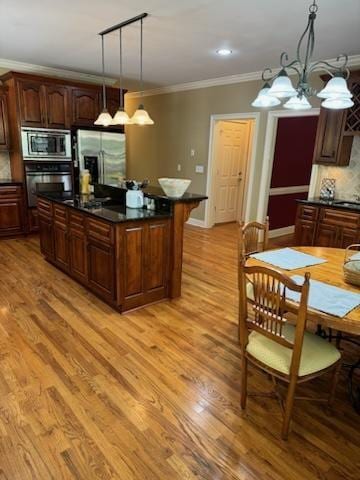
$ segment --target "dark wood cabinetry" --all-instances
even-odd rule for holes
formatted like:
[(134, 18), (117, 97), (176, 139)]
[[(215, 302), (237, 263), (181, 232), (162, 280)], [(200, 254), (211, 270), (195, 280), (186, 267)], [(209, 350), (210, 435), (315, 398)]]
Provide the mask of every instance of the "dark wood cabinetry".
[(46, 115), (46, 128), (61, 128), (65, 129), (70, 127), (69, 108), (69, 92), (68, 88), (63, 86), (57, 85), (44, 85), (44, 99)]
[(71, 92), (72, 116), (72, 125), (77, 126), (93, 126), (94, 122), (99, 114), (100, 110), (100, 91), (88, 88), (72, 88)]
[(7, 103), (6, 92), (2, 90), (0, 85), (0, 151), (7, 150), (10, 148), (10, 139), (8, 121), (8, 110)]
[(21, 186), (11, 185), (6, 185), (4, 186), (0, 185), (0, 236), (9, 236), (21, 234), (24, 232), (23, 203), (23, 195)]
[(88, 278), (87, 243), (87, 240), (85, 226), (85, 216), (69, 210), (69, 238), (68, 236), (69, 253), (70, 269), (73, 276), (83, 283), (87, 283)]
[(53, 208), (53, 216), (54, 220), (53, 224), (54, 246), (54, 258), (56, 263), (62, 268), (66, 269), (69, 267), (68, 238), (68, 231), (67, 212), (67, 208), (60, 205), (55, 204)]
[[(320, 206), (299, 204), (298, 206), (295, 230), (296, 244), (305, 246), (312, 245), (327, 247), (345, 248), (352, 244), (360, 242), (360, 213)], [(312, 219), (308, 218), (312, 215)]]
[(42, 85), (38, 82), (30, 81), (24, 81), (20, 80), (17, 84), (18, 88), (18, 95), (20, 112), (21, 122), (22, 126), (35, 127), (45, 127), (45, 115)]
[[(340, 166), (345, 166), (349, 165), (354, 135), (360, 135), (360, 71), (351, 72), (348, 82), (349, 88), (353, 95), (354, 106), (352, 108), (343, 110), (333, 110), (321, 107), (318, 123), (314, 152), (313, 162), (317, 164)], [(330, 76), (323, 76), (324, 81), (328, 81)]]

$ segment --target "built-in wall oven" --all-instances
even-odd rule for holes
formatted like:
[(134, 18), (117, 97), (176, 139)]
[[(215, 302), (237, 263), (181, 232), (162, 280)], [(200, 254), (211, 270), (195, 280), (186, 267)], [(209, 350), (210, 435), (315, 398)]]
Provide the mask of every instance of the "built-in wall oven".
[(63, 162), (51, 162), (49, 163), (44, 161), (39, 163), (30, 162), (26, 162), (25, 165), (26, 180), (28, 204), (29, 207), (36, 207), (36, 192), (37, 190), (36, 183), (63, 183), (64, 187), (64, 191), (72, 191), (73, 187), (72, 176), (72, 164), (69, 162), (61, 163)]
[(71, 134), (70, 130), (58, 130), (39, 128), (36, 129), (32, 128), (23, 127), (21, 131), (22, 151), (24, 160), (41, 161), (72, 161), (71, 142)]

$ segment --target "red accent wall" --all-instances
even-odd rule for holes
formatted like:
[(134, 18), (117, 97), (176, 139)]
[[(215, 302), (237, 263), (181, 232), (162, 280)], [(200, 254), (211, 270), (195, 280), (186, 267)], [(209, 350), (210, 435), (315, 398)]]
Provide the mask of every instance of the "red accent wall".
[(304, 185), (309, 185), (310, 179), (318, 118), (317, 116), (311, 116), (309, 117), (279, 118), (276, 138), (273, 167), (271, 182), (271, 188)]
[[(318, 119), (317, 115), (307, 117), (279, 118), (275, 146), (273, 167), (270, 188), (297, 186), (309, 185), (311, 176), (313, 153)], [(295, 224), (296, 208), (296, 199), (307, 199), (307, 193), (294, 193), (296, 194), (274, 195), (269, 197), (268, 212), (270, 223), (270, 230), (286, 227)]]
[(270, 196), (269, 199), (268, 209), (269, 223), (269, 229), (272, 230), (289, 226), (294, 225), (294, 221), (296, 216), (297, 203), (296, 202), (297, 199), (307, 199), (309, 193), (306, 192), (302, 193), (288, 194), (282, 195)]

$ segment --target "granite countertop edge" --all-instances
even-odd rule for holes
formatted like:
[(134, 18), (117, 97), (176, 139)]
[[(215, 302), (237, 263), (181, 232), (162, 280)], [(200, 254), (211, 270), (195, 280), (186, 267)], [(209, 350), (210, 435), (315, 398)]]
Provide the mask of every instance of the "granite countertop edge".
[(328, 200), (322, 200), (319, 198), (312, 198), (310, 199), (297, 199), (297, 202), (305, 204), (314, 205), (330, 208), (339, 209), (341, 210), (352, 211), (360, 213), (360, 202), (358, 206), (346, 206), (341, 204), (335, 203), (341, 201), (347, 202), (347, 200), (332, 200), (326, 201)]

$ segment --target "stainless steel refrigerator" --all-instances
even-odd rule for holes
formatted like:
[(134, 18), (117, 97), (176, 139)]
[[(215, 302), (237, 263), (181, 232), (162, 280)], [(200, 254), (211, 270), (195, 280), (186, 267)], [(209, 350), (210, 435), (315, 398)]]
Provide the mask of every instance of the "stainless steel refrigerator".
[(90, 130), (83, 130), (79, 129), (76, 133), (76, 159), (79, 164), (80, 173), (84, 168), (89, 168), (93, 183), (100, 183), (110, 185), (117, 185), (121, 179), (126, 177), (126, 155), (125, 134)]

